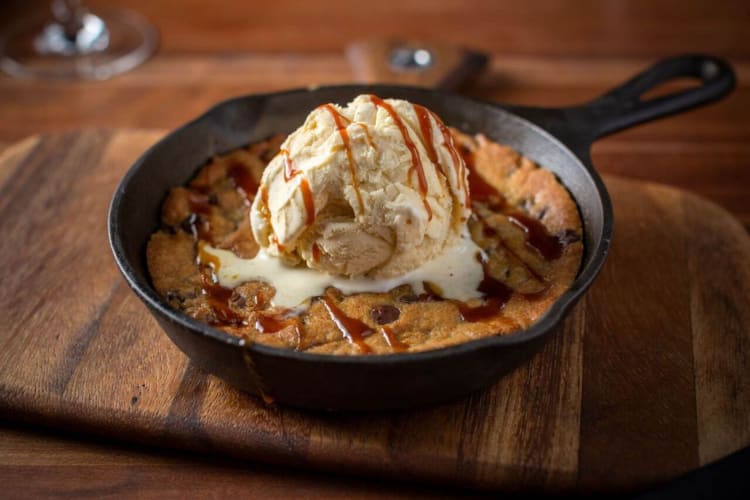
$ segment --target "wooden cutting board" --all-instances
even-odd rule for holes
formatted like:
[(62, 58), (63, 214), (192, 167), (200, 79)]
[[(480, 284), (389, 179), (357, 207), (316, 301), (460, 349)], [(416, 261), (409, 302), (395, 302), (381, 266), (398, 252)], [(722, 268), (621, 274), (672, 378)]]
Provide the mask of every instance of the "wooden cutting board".
[(487, 390), (451, 404), (409, 412), (357, 415), (311, 413), (271, 406), (239, 392), (194, 367), (169, 340), (122, 279), (113, 262), (106, 237), (106, 212), (114, 188), (133, 160), (163, 134), (157, 131), (98, 130), (32, 137), (5, 150), (0, 156), (0, 319), (0, 411), (3, 418), (99, 434), (118, 439), (333, 471), (507, 489), (565, 490), (618, 490), (638, 488), (675, 477), (750, 444), (750, 237), (727, 212), (694, 195), (658, 185), (607, 178), (616, 213), (615, 239), (609, 259), (596, 283), (545, 347), (529, 362)]

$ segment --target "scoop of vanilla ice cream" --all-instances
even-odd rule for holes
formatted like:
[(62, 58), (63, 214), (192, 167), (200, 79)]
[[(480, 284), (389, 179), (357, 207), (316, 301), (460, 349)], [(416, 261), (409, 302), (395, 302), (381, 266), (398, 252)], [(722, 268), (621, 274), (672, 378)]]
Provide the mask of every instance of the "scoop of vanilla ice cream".
[(436, 257), (464, 234), (469, 214), (467, 171), (447, 129), (436, 115), (406, 101), (360, 95), (345, 107), (329, 104), (318, 107), (309, 114), (303, 125), (285, 140), (279, 153), (265, 169), (250, 215), (253, 235), (266, 252), (292, 264), (305, 263), (308, 267), (339, 275), (385, 278), (401, 275)]

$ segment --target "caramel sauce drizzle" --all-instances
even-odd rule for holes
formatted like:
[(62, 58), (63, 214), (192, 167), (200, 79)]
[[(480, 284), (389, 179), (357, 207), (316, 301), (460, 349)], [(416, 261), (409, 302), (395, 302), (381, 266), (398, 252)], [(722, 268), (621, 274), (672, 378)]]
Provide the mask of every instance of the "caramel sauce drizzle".
[(434, 163), (438, 164), (442, 171), (442, 165), (439, 164), (436, 150), (432, 140), (432, 129), (430, 121), (430, 112), (422, 106), (413, 103), (413, 108), (417, 117), (422, 135), (429, 159)]
[(468, 208), (471, 206), (471, 193), (467, 184), (466, 167), (466, 163), (458, 153), (451, 132), (435, 113), (430, 112), (438, 126), (443, 137), (443, 141), (442, 146), (447, 149), (451, 157), (456, 170), (455, 172), (460, 189), (465, 193), (465, 207)]
[(360, 320), (346, 315), (329, 297), (323, 295), (322, 301), (330, 317), (344, 337), (350, 342), (358, 346), (361, 353), (372, 353), (372, 348), (364, 342), (364, 336), (373, 333), (373, 330), (366, 324)]
[(282, 317), (278, 315), (274, 315), (258, 314), (256, 318), (255, 328), (261, 333), (276, 333), (289, 327), (293, 328), (297, 341), (297, 347), (299, 350), (303, 336), (303, 325), (298, 316)]
[(280, 252), (284, 252), (284, 247), (278, 242), (278, 238), (273, 232), (273, 227), (270, 220), (270, 210), (268, 206), (268, 193), (267, 189), (265, 185), (260, 185), (259, 192), (262, 206), (258, 208), (267, 226), (269, 226), (271, 231), (271, 235), (269, 237), (269, 242), (275, 244)]
[[(507, 252), (519, 262), (521, 263), (525, 270), (537, 280), (541, 282), (546, 282), (545, 278), (538, 273), (511, 248), (508, 246), (502, 238), (498, 238), (500, 244), (504, 249)], [(488, 225), (486, 225), (483, 229), (484, 234), (490, 237), (497, 235), (497, 231)]]
[(201, 293), (206, 296), (208, 304), (214, 314), (214, 318), (209, 323), (218, 326), (239, 326), (245, 323), (244, 317), (232, 309), (229, 304), (233, 293), (232, 289), (224, 287), (218, 284), (213, 282), (212, 275), (220, 268), (220, 262), (218, 258), (204, 251), (205, 242), (198, 242), (197, 253), (197, 258), (198, 264), (204, 266), (200, 273), (201, 279)]
[[(349, 168), (352, 179), (352, 185), (355, 191), (357, 198), (360, 214), (364, 211), (362, 198), (361, 196), (358, 177), (356, 173), (356, 165), (351, 148), (349, 135), (343, 122), (344, 117), (330, 104), (326, 104), (322, 106), (332, 117), (336, 126), (337, 130), (341, 136), (345, 151), (347, 156)], [(369, 131), (365, 128), (370, 143), (371, 139), (369, 136)]]
[(470, 307), (463, 303), (458, 303), (459, 311), (463, 320), (469, 322), (477, 322), (498, 315), (507, 302), (509, 301), (513, 293), (512, 289), (500, 281), (492, 277), (485, 268), (483, 280), (480, 283), (478, 290), (487, 296), (484, 304), (474, 307)]
[(377, 149), (377, 148), (373, 140), (372, 136), (368, 127), (365, 123), (360, 122), (356, 122), (356, 125), (360, 126), (363, 130), (365, 134), (366, 140), (369, 146), (373, 149)]
[[(306, 211), (306, 225), (313, 225), (315, 218), (315, 213), (314, 198), (308, 180), (303, 177), (300, 181), (300, 189)], [(303, 172), (293, 169), (293, 163), (288, 151), (282, 148), (279, 153), (284, 158), (284, 180), (287, 182)], [(261, 200), (265, 209), (260, 210), (267, 224), (273, 232), (273, 227), (270, 222), (270, 212), (268, 206), (268, 190), (263, 184), (260, 189)], [(280, 252), (284, 252), (284, 247), (279, 242), (275, 234), (272, 234), (269, 239), (276, 245)]]
[(321, 250), (318, 244), (317, 243), (313, 243), (311, 248), (311, 252), (313, 261), (314, 262), (316, 263), (320, 261), (321, 254)]
[(554, 260), (562, 256), (563, 245), (559, 238), (550, 234), (545, 226), (538, 219), (531, 217), (508, 204), (504, 196), (500, 193), (472, 168), (469, 169), (470, 192), (474, 200), (487, 203), (493, 210), (502, 212), (511, 222), (524, 231), (527, 245), (534, 249), (546, 260)]
[(529, 216), (518, 210), (513, 209), (506, 212), (509, 220), (524, 231), (526, 235), (528, 245), (534, 248), (548, 261), (558, 259), (562, 254), (563, 246), (558, 237), (550, 235), (545, 226), (536, 219)]
[(302, 172), (294, 169), (293, 164), (289, 151), (285, 149), (280, 149), (279, 153), (282, 157), (284, 161), (284, 178), (285, 182), (289, 182), (293, 178), (300, 173)]
[(392, 348), (394, 352), (401, 352), (406, 351), (410, 346), (406, 343), (402, 342), (396, 338), (395, 333), (391, 327), (387, 326), (382, 326), (381, 330), (386, 341), (388, 345)]
[(465, 207), (470, 207), (471, 201), (467, 187), (466, 180), (464, 163), (456, 151), (451, 133), (437, 115), (420, 105), (412, 104), (419, 123), (421, 132), (430, 160), (438, 166), (443, 174), (447, 179), (447, 174), (445, 168), (439, 160), (435, 145), (432, 139), (432, 129), (430, 121), (430, 116), (435, 121), (443, 137), (442, 146), (447, 149), (453, 161), (458, 188), (464, 192), (465, 196)]
[(475, 307), (470, 307), (463, 303), (458, 303), (459, 312), (463, 321), (470, 322), (479, 322), (492, 317), (499, 315), (505, 303), (502, 299), (495, 297), (488, 297), (483, 304)]
[(375, 95), (369, 95), (370, 99), (376, 106), (380, 106), (387, 111), (399, 129), (406, 145), (410, 152), (412, 161), (412, 166), (411, 171), (415, 171), (417, 176), (420, 193), (422, 197), (425, 208), (428, 214), (428, 220), (431, 220), (433, 215), (432, 209), (427, 200), (428, 187), (423, 166), (416, 147), (411, 139), (403, 122), (392, 106), (387, 103)]
[(286, 251), (286, 247), (282, 244), (279, 242), (278, 237), (274, 234), (273, 234), (269, 237), (269, 241), (274, 244), (277, 248), (279, 252), (283, 253)]
[(308, 182), (306, 178), (302, 178), (300, 182), (300, 188), (302, 195), (306, 211), (306, 225), (312, 225), (315, 219), (315, 214), (314, 199)]
[(255, 196), (259, 186), (258, 182), (254, 178), (252, 174), (240, 163), (232, 163), (227, 170), (227, 175), (234, 181), (235, 185), (244, 195), (245, 199), (248, 200)]
[[(306, 178), (303, 178), (300, 182), (300, 188), (306, 210), (306, 224), (311, 225), (314, 221), (315, 216), (313, 196), (308, 182)], [(293, 178), (302, 173), (300, 170), (294, 169), (292, 159), (288, 150), (282, 148), (279, 152), (284, 160), (284, 178), (285, 182), (289, 182)], [(266, 206), (268, 206), (267, 202), (268, 194), (266, 190), (261, 194), (264, 195), (263, 200)], [(277, 246), (281, 252), (283, 247), (277, 241), (276, 239)]]
[(209, 305), (214, 314), (214, 316), (209, 323), (216, 326), (240, 326), (244, 324), (245, 320), (243, 316), (231, 309), (229, 303), (233, 293), (233, 290), (212, 282), (210, 277), (205, 273), (201, 273), (201, 291), (206, 297)]
[(198, 250), (197, 257), (199, 265), (204, 265), (209, 266), (214, 273), (218, 272), (220, 267), (221, 263), (219, 258), (205, 251), (205, 242), (198, 242), (197, 246)]

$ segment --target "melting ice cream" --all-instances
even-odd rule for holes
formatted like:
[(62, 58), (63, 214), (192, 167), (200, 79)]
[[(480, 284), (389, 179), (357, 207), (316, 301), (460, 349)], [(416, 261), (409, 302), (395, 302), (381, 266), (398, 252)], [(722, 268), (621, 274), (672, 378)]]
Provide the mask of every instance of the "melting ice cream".
[(470, 214), (467, 170), (446, 126), (435, 114), (421, 106), (404, 101), (361, 95), (345, 107), (327, 103), (313, 110), (302, 125), (285, 140), (278, 155), (266, 167), (250, 215), (253, 233), (262, 250), (255, 259), (241, 259), (228, 252), (206, 246), (201, 250), (212, 255), (216, 274), (223, 285), (230, 287), (251, 279), (267, 281), (276, 287), (275, 305), (293, 306), (308, 297), (321, 294), (326, 286), (335, 286), (346, 293), (373, 291), (380, 292), (407, 283), (419, 294), (427, 280), (447, 298), (462, 300), (480, 296), (476, 289), (484, 274), (476, 256), (480, 252), (469, 236), (465, 225)]

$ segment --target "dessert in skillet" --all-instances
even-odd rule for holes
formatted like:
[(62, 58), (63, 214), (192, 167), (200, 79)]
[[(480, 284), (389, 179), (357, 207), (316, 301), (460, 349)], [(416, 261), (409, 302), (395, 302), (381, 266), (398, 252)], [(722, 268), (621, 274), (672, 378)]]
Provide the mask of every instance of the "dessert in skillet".
[(427, 350), (524, 329), (537, 320), (576, 278), (583, 251), (582, 228), (576, 204), (554, 175), (517, 153), (482, 136), (471, 137), (448, 128), (433, 112), (409, 102), (362, 95), (345, 107), (325, 103), (310, 113), (302, 126), (285, 139), (279, 135), (211, 160), (186, 187), (173, 188), (162, 206), (162, 228), (151, 236), (147, 250), (148, 266), (155, 288), (175, 307), (193, 317), (249, 341), (311, 352), (338, 354), (386, 353)]

